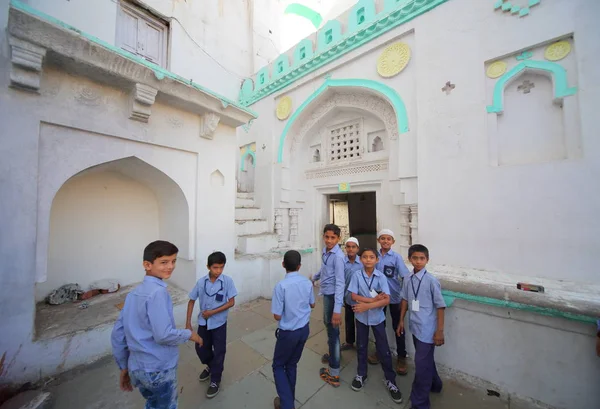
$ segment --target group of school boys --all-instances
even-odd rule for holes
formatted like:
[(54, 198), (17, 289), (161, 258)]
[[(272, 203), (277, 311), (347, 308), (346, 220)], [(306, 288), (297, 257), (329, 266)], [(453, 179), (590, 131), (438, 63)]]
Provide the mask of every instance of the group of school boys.
[[(320, 293), (323, 297), (323, 318), (327, 331), (329, 352), (321, 358), (329, 366), (320, 369), (319, 374), (323, 381), (335, 387), (340, 387), (340, 352), (356, 348), (358, 360), (357, 373), (351, 384), (352, 390), (361, 391), (367, 379), (367, 363), (376, 364), (381, 363), (387, 388), (393, 401), (401, 404), (402, 395), (396, 384), (396, 374), (407, 375), (404, 323), (405, 314), (409, 311), (409, 325), (415, 348), (415, 376), (410, 397), (412, 409), (430, 409), (429, 394), (442, 391), (442, 383), (434, 363), (434, 348), (444, 344), (444, 302), (439, 281), (425, 269), (430, 253), (425, 246), (417, 244), (410, 247), (408, 257), (414, 269), (410, 272), (400, 255), (391, 249), (395, 241), (393, 231), (384, 228), (378, 235), (380, 250), (365, 248), (359, 252), (359, 241), (351, 236), (345, 243), (346, 254), (340, 249), (340, 228), (333, 224), (327, 224), (323, 232), (324, 245), (321, 270), (309, 279), (299, 274), (301, 266), (301, 254), (293, 249), (285, 253), (282, 264), (287, 275), (274, 287), (271, 310), (278, 323), (272, 367), (278, 396), (274, 400), (275, 409), (294, 409), (297, 366), (309, 335), (309, 318), (315, 303), (313, 285), (320, 280)], [(144, 248), (143, 263), (146, 275), (142, 283), (129, 293), (111, 336), (114, 357), (120, 369), (120, 388), (126, 392), (137, 388), (146, 400), (146, 409), (176, 409), (178, 396), (176, 375), (178, 359), (178, 345), (191, 341), (195, 343), (196, 352), (205, 369), (199, 375), (200, 382), (208, 382), (207, 397), (213, 399), (219, 392), (226, 351), (228, 310), (234, 306), (237, 293), (233, 280), (223, 273), (227, 258), (219, 251), (208, 256), (208, 274), (197, 281), (189, 296), (185, 329), (176, 329), (172, 303), (165, 280), (170, 278), (176, 265), (178, 248), (167, 241), (155, 241)], [(396, 338), (397, 361), (394, 368), (385, 330), (387, 309), (389, 309)], [(340, 346), (339, 330), (342, 320), (342, 307), (345, 311), (346, 342)], [(369, 329), (373, 332), (377, 354), (368, 357)], [(197, 299), (200, 307), (197, 331), (192, 328), (192, 315)]]

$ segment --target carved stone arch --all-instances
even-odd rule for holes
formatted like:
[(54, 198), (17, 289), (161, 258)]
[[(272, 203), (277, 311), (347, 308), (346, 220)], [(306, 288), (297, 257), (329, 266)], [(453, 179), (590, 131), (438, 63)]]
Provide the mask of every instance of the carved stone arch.
[(310, 130), (315, 126), (327, 115), (333, 110), (337, 108), (352, 108), (364, 110), (372, 114), (384, 123), (387, 134), (391, 140), (396, 140), (399, 134), (397, 121), (395, 111), (389, 103), (376, 95), (366, 94), (334, 93), (322, 103), (315, 108), (306, 119), (299, 130), (293, 134), (289, 148), (291, 153), (295, 152), (298, 148), (298, 146)]

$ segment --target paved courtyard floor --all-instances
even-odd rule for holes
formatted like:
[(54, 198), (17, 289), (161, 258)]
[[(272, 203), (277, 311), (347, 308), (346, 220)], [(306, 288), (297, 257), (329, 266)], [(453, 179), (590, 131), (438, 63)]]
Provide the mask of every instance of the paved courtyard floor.
[[(271, 361), (275, 343), (276, 324), (270, 312), (270, 300), (257, 300), (240, 306), (230, 313), (228, 323), (228, 346), (220, 394), (213, 399), (206, 399), (205, 394), (208, 384), (198, 382), (198, 376), (203, 367), (196, 355), (193, 344), (189, 343), (181, 346), (178, 373), (179, 409), (229, 409), (246, 408), (253, 409), (272, 408), (276, 393), (271, 366)], [(333, 409), (410, 408), (409, 397), (414, 369), (410, 368), (409, 376), (397, 377), (397, 383), (403, 395), (403, 404), (397, 404), (392, 401), (384, 385), (380, 366), (369, 366), (369, 379), (361, 392), (354, 392), (349, 386), (356, 372), (357, 361), (355, 351), (342, 352), (341, 387), (334, 388), (324, 383), (318, 376), (321, 355), (327, 351), (327, 339), (322, 320), (322, 305), (318, 301), (310, 323), (311, 333), (298, 367), (297, 398), (296, 409)], [(110, 356), (91, 365), (65, 373), (47, 385), (46, 389), (53, 394), (55, 409), (141, 409), (145, 404), (138, 391), (127, 393), (121, 391), (118, 386), (119, 370)], [(444, 390), (440, 395), (432, 395), (432, 409), (529, 409), (528, 407), (504, 401), (497, 397), (487, 395), (486, 390), (448, 379), (444, 379)]]

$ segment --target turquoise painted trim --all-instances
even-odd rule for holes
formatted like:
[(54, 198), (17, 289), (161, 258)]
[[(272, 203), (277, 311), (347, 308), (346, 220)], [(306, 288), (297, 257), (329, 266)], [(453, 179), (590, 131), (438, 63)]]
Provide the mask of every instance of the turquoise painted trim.
[(501, 114), (503, 111), (503, 95), (506, 85), (516, 76), (526, 69), (539, 70), (545, 71), (551, 73), (553, 77), (554, 89), (554, 99), (561, 99), (567, 96), (574, 95), (577, 91), (577, 87), (568, 87), (566, 71), (562, 66), (556, 63), (548, 61), (543, 61), (527, 60), (518, 64), (498, 79), (494, 87), (492, 105), (487, 106), (487, 112)]
[(287, 55), (285, 54), (281, 54), (274, 62), (274, 71), (271, 78), (275, 79), (279, 78), (287, 74), (290, 68), (289, 65), (289, 59)]
[(553, 308), (541, 307), (526, 304), (510, 301), (481, 296), (446, 290), (441, 290), (445, 300), (448, 298), (451, 299), (449, 306), (453, 303), (454, 299), (459, 299), (471, 302), (499, 307), (508, 308), (549, 316), (567, 319), (584, 323), (596, 324), (596, 318), (562, 311)]
[(302, 63), (313, 58), (314, 54), (313, 45), (312, 41), (308, 39), (303, 39), (305, 40), (300, 41), (296, 47), (294, 51), (294, 59), (293, 57), (294, 68), (298, 67)]
[[(386, 8), (374, 18), (371, 22), (360, 25), (354, 32), (349, 29), (342, 34), (342, 23), (337, 20), (331, 20), (318, 30), (317, 37), (316, 53), (313, 57), (302, 62), (292, 61), (291, 66), (293, 67), (285, 76), (269, 81), (261, 86), (257, 84), (249, 97), (246, 93), (240, 93), (242, 105), (248, 106), (286, 87), (309, 74), (389, 31), (444, 3), (449, 0), (401, 0), (394, 2), (390, 0), (386, 4)], [(268, 71), (275, 65), (271, 64), (258, 72)], [(374, 4), (374, 0), (367, 0)], [(350, 27), (350, 19), (347, 26)], [(393, 10), (388, 8), (394, 6)]]
[(248, 97), (253, 94), (252, 93), (254, 88), (254, 81), (250, 78), (248, 78), (243, 81), (242, 86), (240, 92), (240, 99), (242, 100)]
[(365, 27), (375, 19), (376, 15), (375, 3), (371, 0), (359, 0), (351, 10), (349, 17), (349, 31), (354, 32)]
[[(316, 249), (314, 248), (308, 248), (304, 249), (295, 249), (301, 254), (310, 254), (314, 252), (315, 252)], [(280, 250), (277, 252), (281, 255), (283, 255), (288, 251), (286, 250)]]
[(329, 20), (317, 33), (317, 54), (322, 53), (335, 45), (341, 41), (342, 37), (342, 26), (340, 22), (336, 20)]
[(11, 6), (15, 9), (27, 13), (47, 22), (63, 28), (67, 30), (72, 31), (98, 45), (152, 70), (155, 76), (159, 81), (166, 77), (192, 87), (207, 94), (219, 99), (222, 103), (226, 103), (256, 118), (258, 114), (237, 102), (227, 98), (213, 91), (154, 64), (144, 59), (97, 38), (42, 12), (18, 0), (11, 0)]
[(389, 12), (390, 12), (399, 7), (411, 1), (409, 0), (384, 0), (384, 11)]
[(359, 79), (336, 79), (326, 78), (325, 82), (312, 94), (292, 113), (285, 126), (280, 137), (278, 153), (278, 163), (283, 162), (283, 156), (285, 140), (289, 131), (294, 123), (300, 115), (315, 99), (329, 88), (344, 87), (349, 87), (364, 88), (372, 90), (384, 96), (392, 105), (395, 111), (399, 133), (409, 132), (408, 119), (405, 105), (399, 94), (392, 88), (382, 83), (373, 80)]
[(240, 169), (241, 171), (245, 171), (245, 159), (248, 155), (252, 157), (253, 161), (252, 166), (255, 167), (256, 165), (256, 156), (255, 152), (251, 151), (249, 147), (249, 145), (241, 158), (240, 163)]
[(308, 19), (317, 30), (321, 24), (323, 20), (321, 14), (314, 10), (308, 7), (298, 3), (291, 3), (285, 8), (284, 14), (293, 14)]
[(267, 67), (263, 67), (262, 69), (258, 71), (256, 78), (256, 86), (259, 90), (265, 87), (269, 84), (270, 80), (269, 73), (269, 68)]

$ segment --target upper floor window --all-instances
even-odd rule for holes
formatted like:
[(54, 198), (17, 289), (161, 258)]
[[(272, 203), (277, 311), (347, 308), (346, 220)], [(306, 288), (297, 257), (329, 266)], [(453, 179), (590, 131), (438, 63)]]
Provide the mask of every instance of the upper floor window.
[(167, 23), (151, 15), (140, 8), (128, 3), (122, 2), (119, 6), (117, 25), (116, 42), (117, 46), (127, 51), (137, 55), (166, 69), (167, 63), (168, 24)]

